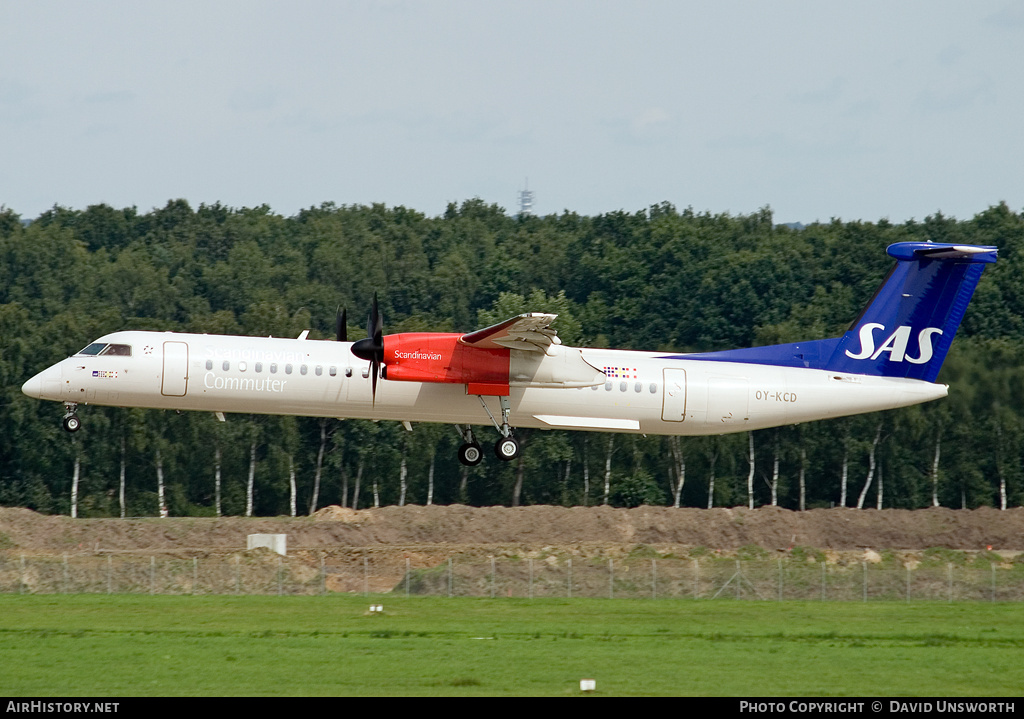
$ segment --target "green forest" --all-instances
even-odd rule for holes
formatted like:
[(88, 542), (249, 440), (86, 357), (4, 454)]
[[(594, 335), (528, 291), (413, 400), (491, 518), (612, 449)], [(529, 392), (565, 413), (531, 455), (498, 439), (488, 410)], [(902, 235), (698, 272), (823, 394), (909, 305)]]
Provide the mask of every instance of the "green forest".
[[(833, 220), (794, 227), (776, 224), (768, 207), (747, 215), (701, 213), (664, 203), (634, 212), (518, 216), (475, 198), (451, 205), (436, 218), (405, 207), (319, 205), (285, 218), (268, 207), (240, 208), (172, 201), (147, 213), (96, 204), (81, 211), (57, 206), (32, 219), (0, 206), (0, 504), (83, 517), (307, 514), (331, 503), (360, 509), (391, 504), (760, 506), (889, 508), (1019, 506), (1024, 500), (1024, 218), (1001, 202), (967, 220), (935, 215), (909, 222)], [(508, 464), (488, 456), (478, 467), (466, 468), (455, 457), (461, 438), (452, 426), (419, 424), (409, 433), (400, 423), (231, 414), (221, 423), (211, 414), (81, 406), (82, 431), (72, 435), (61, 430), (62, 405), (28, 398), (19, 391), (23, 381), (111, 330), (138, 329), (292, 337), (309, 328), (311, 339), (334, 339), (337, 308), (348, 307), (348, 339), (364, 337), (366, 312), (376, 291), (386, 331), (470, 331), (525, 311), (557, 312), (555, 327), (566, 345), (664, 351), (707, 351), (837, 336), (856, 318), (892, 264), (885, 246), (907, 240), (996, 245), (1001, 259), (986, 270), (938, 381), (951, 384), (949, 398), (913, 408), (715, 437), (683, 438), (520, 429), (521, 456)], [(491, 443), (497, 434), (482, 426), (481, 438)]]

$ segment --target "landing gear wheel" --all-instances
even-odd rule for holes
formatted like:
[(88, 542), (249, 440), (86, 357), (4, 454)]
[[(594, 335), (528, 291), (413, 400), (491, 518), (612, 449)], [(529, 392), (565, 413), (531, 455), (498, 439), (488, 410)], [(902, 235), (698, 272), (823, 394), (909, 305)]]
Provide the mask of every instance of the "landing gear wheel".
[(76, 414), (71, 414), (63, 417), (62, 423), (64, 430), (70, 433), (77, 432), (81, 426), (80, 420)]
[(495, 444), (495, 453), (498, 458), (504, 461), (509, 461), (514, 459), (519, 455), (520, 449), (518, 442), (513, 437), (509, 436), (501, 439)]
[(482, 461), (482, 453), (480, 444), (474, 443), (466, 443), (461, 446), (458, 451), (458, 458), (461, 463), (468, 466), (476, 466)]

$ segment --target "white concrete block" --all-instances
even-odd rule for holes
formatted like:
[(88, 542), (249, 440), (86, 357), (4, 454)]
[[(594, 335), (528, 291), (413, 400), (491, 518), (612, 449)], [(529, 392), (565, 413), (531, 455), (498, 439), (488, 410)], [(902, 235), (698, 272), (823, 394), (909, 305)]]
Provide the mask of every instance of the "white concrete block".
[(249, 550), (260, 547), (266, 547), (283, 556), (287, 554), (286, 545), (286, 534), (250, 534), (247, 538), (247, 549)]

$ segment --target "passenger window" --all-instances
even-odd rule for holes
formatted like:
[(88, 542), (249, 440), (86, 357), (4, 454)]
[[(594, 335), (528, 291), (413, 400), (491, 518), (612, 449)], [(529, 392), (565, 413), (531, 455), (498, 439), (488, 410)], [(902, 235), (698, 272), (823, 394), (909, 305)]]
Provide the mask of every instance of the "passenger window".
[(300, 374), (304, 376), (305, 375), (307, 374), (307, 366), (304, 364), (300, 366)]
[(209, 358), (206, 362), (206, 366), (205, 364), (207, 370), (212, 370), (213, 368), (213, 361)]
[(262, 373), (263, 369), (263, 364), (260, 362), (256, 362), (254, 368), (256, 373)]
[(624, 381), (620, 383), (620, 391), (624, 392), (626, 391), (628, 386), (628, 382)]
[(243, 361), (240, 361), (238, 367), (240, 372), (245, 372), (247, 368), (247, 363)]
[(639, 394), (642, 390), (642, 383), (638, 381), (635, 385), (635, 392)]
[(293, 368), (292, 364), (286, 364), (285, 367), (285, 373), (290, 375), (292, 372)]
[(608, 381), (605, 384), (605, 390), (607, 391), (611, 391), (613, 386), (612, 382)]
[(223, 362), (222, 367), (223, 371), (228, 371), (230, 367), (230, 362), (226, 360), (224, 361)]
[(270, 366), (270, 373), (274, 374), (278, 371), (278, 367), (276, 363), (271, 363)]
[(337, 372), (337, 370), (335, 366), (331, 366), (329, 369), (329, 373), (331, 377), (332, 377), (336, 376)]
[(321, 376), (323, 372), (323, 370), (322, 366), (317, 365), (319, 366), (316, 366), (315, 371), (316, 376)]
[(653, 394), (657, 392), (657, 387), (656, 383), (651, 383), (649, 387), (649, 391)]

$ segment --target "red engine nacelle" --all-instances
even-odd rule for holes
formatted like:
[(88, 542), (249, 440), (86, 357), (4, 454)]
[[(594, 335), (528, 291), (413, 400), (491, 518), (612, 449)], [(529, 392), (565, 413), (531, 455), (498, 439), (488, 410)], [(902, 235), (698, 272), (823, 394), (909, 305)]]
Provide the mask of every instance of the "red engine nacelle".
[(388, 380), (462, 384), (473, 385), (468, 390), (473, 394), (508, 394), (510, 350), (503, 348), (492, 349), (472, 347), (459, 343), (460, 333), (402, 333), (384, 337), (384, 364), (386, 369), (381, 375)]

